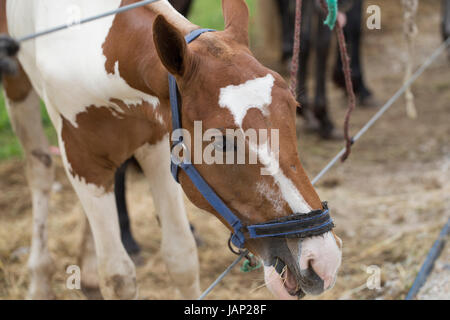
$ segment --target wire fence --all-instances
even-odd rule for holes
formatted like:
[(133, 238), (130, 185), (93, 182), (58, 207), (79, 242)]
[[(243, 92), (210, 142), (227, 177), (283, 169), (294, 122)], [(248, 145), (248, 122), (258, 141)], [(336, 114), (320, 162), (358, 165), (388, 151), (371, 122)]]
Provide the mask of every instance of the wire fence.
[(79, 21), (75, 21), (72, 23), (68, 23), (61, 25), (48, 29), (24, 36), (15, 40), (21, 43), (44, 36), (50, 34), (73, 27), (73, 26), (80, 25), (104, 18), (110, 16), (128, 11), (151, 4), (161, 0), (145, 0), (129, 5), (125, 6), (103, 13), (86, 18)]

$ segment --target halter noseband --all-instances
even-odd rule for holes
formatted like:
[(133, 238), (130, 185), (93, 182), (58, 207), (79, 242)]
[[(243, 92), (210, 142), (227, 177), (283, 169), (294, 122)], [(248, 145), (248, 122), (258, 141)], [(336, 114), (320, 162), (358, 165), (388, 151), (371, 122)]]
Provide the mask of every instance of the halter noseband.
[[(176, 146), (181, 146), (185, 155), (189, 151), (182, 138), (182, 136), (172, 144), (171, 165), (171, 170), (174, 178), (179, 184), (178, 173), (180, 168), (186, 173), (198, 190), (208, 202), (228, 223), (233, 229), (231, 241), (237, 248), (243, 248), (246, 239), (266, 238), (270, 237), (285, 238), (305, 238), (320, 235), (326, 233), (334, 228), (334, 224), (329, 212), (326, 201), (323, 204), (323, 209), (311, 212), (307, 214), (295, 214), (268, 222), (246, 226), (244, 226), (240, 220), (230, 209), (202, 177), (191, 162), (187, 159), (180, 159), (174, 152)], [(174, 131), (182, 128), (180, 111), (181, 107), (179, 101), (179, 92), (175, 77), (169, 73), (169, 82), (170, 102), (172, 114), (172, 130)], [(188, 34), (185, 38), (188, 44), (195, 40), (202, 34), (206, 32), (213, 32), (216, 30), (208, 29), (199, 29)]]

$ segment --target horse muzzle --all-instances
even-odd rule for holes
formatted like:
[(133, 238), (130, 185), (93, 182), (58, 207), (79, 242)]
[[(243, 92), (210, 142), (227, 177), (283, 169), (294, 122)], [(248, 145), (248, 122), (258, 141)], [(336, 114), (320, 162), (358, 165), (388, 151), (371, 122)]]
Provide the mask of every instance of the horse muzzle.
[(276, 295), (279, 299), (297, 299), (302, 298), (306, 295), (319, 295), (333, 286), (336, 278), (337, 271), (341, 262), (341, 252), (333, 236), (327, 235), (300, 240), (298, 239), (273, 239), (265, 244), (266, 249), (263, 256), (266, 283), (270, 291)]

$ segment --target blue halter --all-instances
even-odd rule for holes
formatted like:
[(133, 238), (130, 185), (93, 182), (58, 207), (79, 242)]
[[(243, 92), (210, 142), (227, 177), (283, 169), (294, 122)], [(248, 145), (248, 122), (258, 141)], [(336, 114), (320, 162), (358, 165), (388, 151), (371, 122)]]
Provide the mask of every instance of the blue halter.
[[(295, 238), (304, 238), (323, 234), (331, 230), (334, 226), (333, 221), (330, 216), (327, 204), (323, 202), (323, 210), (319, 210), (306, 214), (295, 214), (275, 220), (260, 224), (244, 226), (240, 220), (229, 208), (204, 179), (189, 160), (178, 158), (174, 151), (176, 146), (181, 146), (185, 155), (189, 151), (183, 141), (183, 136), (179, 140), (174, 142), (172, 146), (171, 165), (172, 175), (179, 184), (178, 175), (180, 167), (184, 171), (198, 190), (208, 202), (227, 222), (233, 229), (233, 233), (231, 237), (231, 241), (237, 248), (244, 248), (246, 239), (252, 239), (272, 237)], [(169, 73), (169, 86), (173, 131), (182, 128), (181, 119), (181, 106), (179, 102), (179, 92), (175, 77)], [(203, 33), (216, 31), (211, 29), (197, 29), (185, 37), (188, 44), (195, 40)]]

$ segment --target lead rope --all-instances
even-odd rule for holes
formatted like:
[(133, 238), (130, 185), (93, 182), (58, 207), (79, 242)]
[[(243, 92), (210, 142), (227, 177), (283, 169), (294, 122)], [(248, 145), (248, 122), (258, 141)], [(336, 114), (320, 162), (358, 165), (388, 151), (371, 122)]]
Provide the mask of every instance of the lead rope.
[[(349, 156), (351, 152), (351, 148), (354, 143), (354, 139), (350, 135), (350, 121), (352, 113), (354, 110), (356, 105), (356, 101), (351, 75), (350, 59), (349, 57), (345, 39), (344, 32), (342, 27), (339, 23), (335, 23), (341, 60), (342, 62), (348, 100), (348, 109), (345, 117), (344, 128), (344, 135), (346, 142), (346, 146), (345, 153), (342, 155), (341, 160), (342, 162), (346, 161)], [(332, 29), (329, 20), (328, 22), (330, 16), (334, 15), (334, 11), (337, 19), (337, 2), (333, 2), (329, 0), (326, 4), (324, 0), (320, 0), (321, 5), (324, 11), (328, 13), (328, 17), (325, 23), (330, 26), (330, 29)], [(333, 6), (330, 8), (327, 6), (331, 4)]]
[[(407, 44), (407, 53), (406, 70), (404, 82), (406, 83), (412, 76), (414, 61), (416, 40), (418, 32), (418, 28), (416, 23), (416, 19), (419, 2), (419, 0), (402, 0), (402, 3), (404, 11), (404, 34)], [(417, 110), (415, 104), (415, 100), (414, 95), (411, 88), (408, 88), (405, 94), (406, 104), (406, 112), (408, 117), (412, 119), (416, 119), (418, 115), (417, 114)]]
[(297, 83), (299, 68), (300, 49), (301, 37), (302, 10), (302, 0), (296, 0), (295, 26), (294, 41), (293, 56), (291, 66), (291, 74), (290, 89), (292, 93), (296, 100), (298, 99), (297, 94)]

